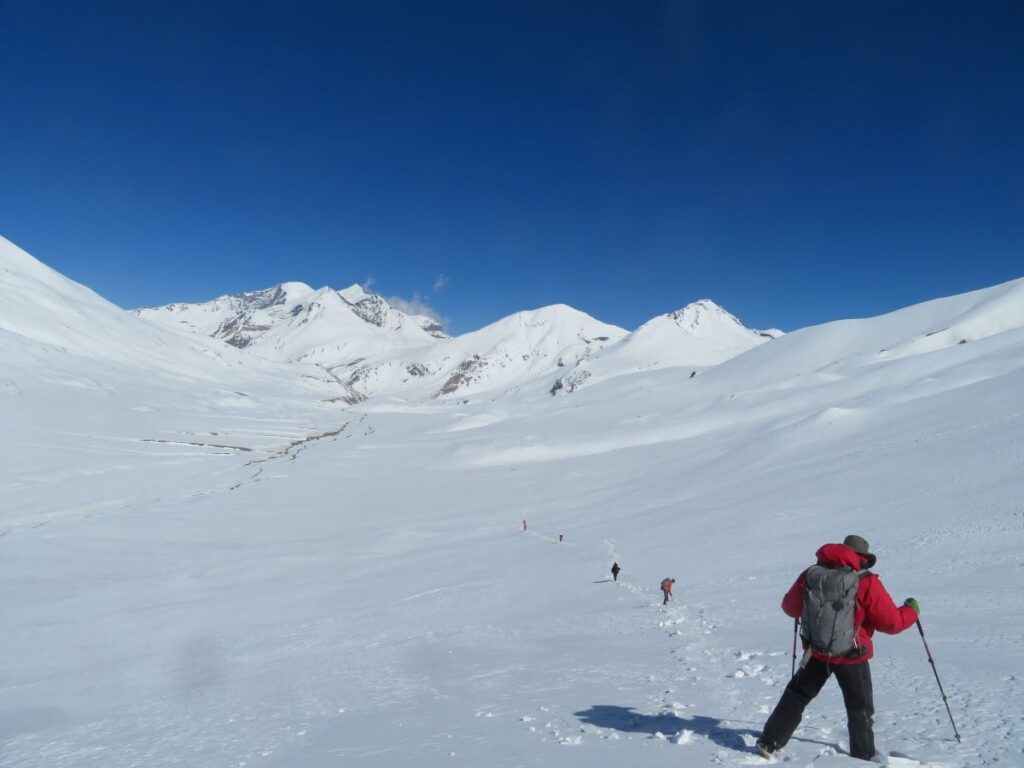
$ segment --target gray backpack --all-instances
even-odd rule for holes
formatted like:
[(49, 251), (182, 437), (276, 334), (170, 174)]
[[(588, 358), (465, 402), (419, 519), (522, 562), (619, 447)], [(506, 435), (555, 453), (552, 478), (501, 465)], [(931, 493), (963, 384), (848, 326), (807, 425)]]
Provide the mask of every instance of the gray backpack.
[(813, 650), (826, 656), (855, 658), (864, 652), (857, 641), (857, 630), (854, 619), (857, 593), (860, 579), (870, 573), (866, 570), (856, 571), (850, 568), (834, 569), (816, 565), (808, 569), (805, 575), (801, 621), (801, 637)]

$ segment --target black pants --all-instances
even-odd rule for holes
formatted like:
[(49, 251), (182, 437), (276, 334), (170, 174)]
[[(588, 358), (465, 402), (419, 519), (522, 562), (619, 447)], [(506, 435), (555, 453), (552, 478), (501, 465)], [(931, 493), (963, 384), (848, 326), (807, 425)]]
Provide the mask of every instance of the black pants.
[(671, 594), (668, 590), (663, 590), (664, 596), (663, 605), (667, 604), (669, 602)]
[(775, 749), (785, 747), (801, 720), (805, 707), (820, 691), (830, 675), (834, 674), (842, 692), (847, 713), (851, 757), (869, 760), (875, 755), (873, 731), (873, 693), (869, 665), (867, 661), (855, 664), (827, 664), (812, 657), (803, 668), (793, 677), (765, 726), (761, 740)]

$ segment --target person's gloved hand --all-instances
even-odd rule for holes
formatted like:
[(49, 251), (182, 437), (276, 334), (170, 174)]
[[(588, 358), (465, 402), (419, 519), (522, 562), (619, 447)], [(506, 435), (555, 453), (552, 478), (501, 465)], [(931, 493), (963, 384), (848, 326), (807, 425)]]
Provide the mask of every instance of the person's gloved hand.
[(920, 616), (920, 607), (916, 599), (912, 598), (907, 598), (903, 604), (910, 607)]

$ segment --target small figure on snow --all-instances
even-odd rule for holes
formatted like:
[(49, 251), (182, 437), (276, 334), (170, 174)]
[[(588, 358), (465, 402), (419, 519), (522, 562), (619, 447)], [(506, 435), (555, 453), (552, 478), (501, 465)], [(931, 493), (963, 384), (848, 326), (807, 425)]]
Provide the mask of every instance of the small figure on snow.
[(613, 580), (616, 581), (619, 573), (621, 569), (617, 562), (613, 562), (613, 564), (611, 568), (611, 572), (613, 576)]
[(661, 581), (660, 587), (664, 595), (663, 606), (671, 600), (672, 588), (676, 580), (673, 578), (666, 578)]
[(805, 652), (804, 661), (789, 683), (756, 744), (761, 756), (769, 757), (787, 744), (801, 720), (805, 707), (820, 691), (830, 676), (834, 673), (842, 692), (847, 713), (851, 757), (870, 761), (875, 755), (873, 728), (873, 693), (868, 661), (873, 653), (872, 636), (875, 630), (894, 635), (914, 625), (919, 615), (918, 602), (910, 597), (898, 608), (877, 576), (869, 571), (877, 561), (866, 540), (851, 534), (840, 544), (826, 544), (817, 551), (817, 564), (804, 571), (785, 595), (781, 607), (790, 618), (799, 619)]
[(522, 531), (525, 532), (527, 531), (527, 521), (523, 518), (522, 525)]
[(560, 543), (563, 541), (563, 534), (560, 533), (559, 535), (559, 539), (558, 539)]

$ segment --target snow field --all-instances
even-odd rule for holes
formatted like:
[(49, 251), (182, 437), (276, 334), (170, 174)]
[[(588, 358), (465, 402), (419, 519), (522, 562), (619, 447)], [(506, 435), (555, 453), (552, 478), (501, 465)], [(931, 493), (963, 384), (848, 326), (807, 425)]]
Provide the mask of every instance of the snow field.
[[(9, 634), (4, 688), (5, 766), (252, 765), (610, 765), (631, 759), (646, 765), (758, 764), (749, 747), (788, 678), (791, 623), (777, 609), (781, 594), (821, 543), (857, 529), (873, 542), (883, 580), (897, 599), (912, 593), (921, 600), (926, 630), (966, 744), (956, 746), (916, 632), (879, 640), (874, 670), (879, 743), (937, 766), (1013, 764), (1020, 740), (1020, 591), (1012, 577), (1020, 566), (1020, 424), (994, 392), (939, 416), (916, 400), (889, 433), (874, 421), (831, 441), (825, 422), (804, 428), (819, 438), (757, 457), (757, 441), (729, 431), (602, 453), (484, 468), (463, 459), (467, 434), (485, 444), (544, 442), (548, 434), (585, 433), (591, 413), (547, 413), (460, 433), (448, 428), (472, 414), (441, 409), (421, 414), (350, 411), (359, 427), (310, 446), (295, 459), (267, 460), (258, 482), (192, 488), (201, 494), (34, 529), (17, 529), (2, 540), (9, 569), (2, 601), (24, 619)], [(808, 765), (854, 764), (836, 752), (846, 738), (841, 701), (834, 683), (812, 705), (786, 756)], [(638, 401), (600, 396), (590, 405), (619, 424)], [(676, 601), (662, 609), (656, 584), (667, 574), (677, 577)], [(623, 567), (619, 583), (607, 582), (612, 553)], [(239, 467), (239, 480), (251, 479), (252, 468)], [(646, 399), (652, 412), (672, 411)]]
[[(340, 383), (316, 366), (272, 365), (202, 340), (146, 325), (5, 246), (0, 248), (0, 291), (42, 293), (0, 304), (0, 492), (0, 604), (6, 608), (0, 669), (0, 767), (73, 768), (293, 766), (764, 765), (750, 747), (789, 677), (792, 623), (778, 609), (781, 596), (820, 545), (857, 532), (872, 542), (883, 582), (897, 600), (914, 595), (964, 743), (957, 746), (917, 632), (875, 637), (876, 737), (894, 765), (1011, 766), (1024, 758), (1024, 593), (1020, 587), (1024, 563), (1024, 332), (1019, 319), (1024, 280), (863, 321), (847, 321), (788, 334), (690, 377), (688, 368), (647, 369), (594, 381), (567, 396), (550, 397), (548, 376), (498, 378), (514, 387), (446, 402), (378, 397), (350, 408), (337, 401)], [(777, 762), (800, 766), (850, 766), (841, 696), (830, 682)], [(662, 608), (657, 585), (666, 576), (676, 577), (675, 601)], [(623, 567), (618, 584), (609, 580), (612, 559)]]

